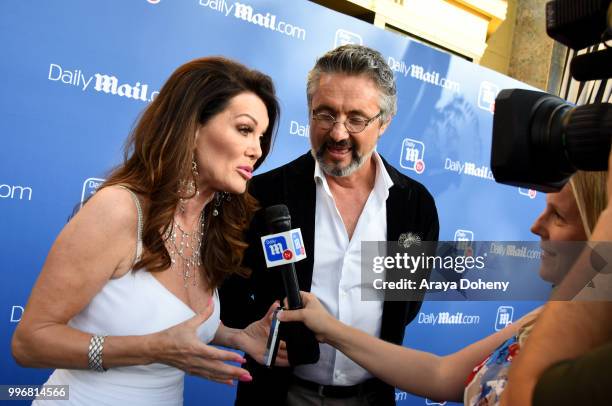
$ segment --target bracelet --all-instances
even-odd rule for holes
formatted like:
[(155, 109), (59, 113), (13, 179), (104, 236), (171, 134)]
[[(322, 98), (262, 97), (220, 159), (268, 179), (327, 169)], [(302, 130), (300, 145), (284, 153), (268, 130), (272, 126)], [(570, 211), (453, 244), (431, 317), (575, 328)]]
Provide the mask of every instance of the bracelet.
[(90, 340), (88, 352), (88, 368), (97, 372), (104, 372), (108, 369), (103, 368), (103, 361), (102, 352), (103, 352), (105, 336), (93, 335)]

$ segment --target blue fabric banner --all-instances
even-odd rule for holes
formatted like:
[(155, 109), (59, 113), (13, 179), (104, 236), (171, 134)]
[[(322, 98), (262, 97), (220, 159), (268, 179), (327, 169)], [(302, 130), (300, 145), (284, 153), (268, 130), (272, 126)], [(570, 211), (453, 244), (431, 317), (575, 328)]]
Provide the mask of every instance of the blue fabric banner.
[[(277, 0), (132, 0), (42, 2), (25, 0), (0, 2), (0, 37), (3, 43), (2, 90), (0, 97), (0, 251), (2, 279), (0, 290), (0, 384), (39, 384), (45, 381), (50, 371), (20, 368), (10, 354), (11, 337), (51, 245), (73, 211), (102, 182), (108, 170), (121, 161), (123, 142), (143, 109), (175, 68), (196, 57), (221, 54), (272, 75), (283, 108), (278, 135), (272, 154), (259, 171), (267, 171), (304, 153), (309, 148), (305, 77), (319, 55), (343, 43), (360, 43), (380, 50), (396, 74), (399, 94), (399, 112), (378, 145), (378, 151), (398, 169), (426, 185), (435, 197), (440, 216), (440, 240), (535, 240), (528, 228), (543, 204), (541, 194), (495, 183), (489, 166), (493, 103), (499, 89), (528, 86), (493, 71), (304, 0), (283, 1)], [(405, 345), (445, 355), (498, 329), (534, 307), (534, 303), (459, 302), (427, 302), (407, 330)], [(184, 404), (232, 405), (235, 389), (188, 376)], [(438, 403), (397, 392), (398, 405), (418, 405)]]

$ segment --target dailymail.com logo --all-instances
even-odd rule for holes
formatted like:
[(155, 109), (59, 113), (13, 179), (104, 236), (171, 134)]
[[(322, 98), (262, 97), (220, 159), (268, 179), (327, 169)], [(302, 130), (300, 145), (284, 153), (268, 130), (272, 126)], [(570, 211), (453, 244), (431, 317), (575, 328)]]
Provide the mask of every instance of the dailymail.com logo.
[(495, 324), (495, 331), (499, 331), (503, 329), (513, 322), (513, 318), (514, 308), (511, 306), (499, 306), (497, 312)]
[(518, 188), (519, 194), (529, 197), (530, 199), (534, 199), (537, 195), (537, 191), (533, 189), (521, 188), (520, 187)]
[(413, 171), (421, 175), (425, 169), (424, 155), (425, 149), (425, 145), (423, 142), (413, 139), (405, 138), (402, 143), (400, 162), (400, 166), (405, 169)]
[(306, 253), (300, 229), (296, 228), (288, 231), (261, 237), (267, 267), (271, 267), (296, 262), (306, 258)]
[(363, 41), (362, 37), (358, 34), (342, 29), (337, 29), (335, 36), (335, 43), (334, 41), (335, 47), (350, 44), (363, 45)]
[(455, 232), (454, 237), (454, 241), (466, 242), (470, 242), (474, 240), (474, 234), (472, 230), (457, 229)]
[(283, 255), (286, 252), (285, 256), (289, 256), (290, 257), (285, 259), (290, 259), (291, 251), (288, 250), (288, 246), (286, 240), (283, 236), (277, 236), (279, 237), (269, 238), (264, 241), (265, 250), (266, 254), (266, 258), (270, 261), (276, 261), (284, 259)]
[(464, 256), (473, 256), (472, 244), (471, 244), (474, 239), (474, 234), (472, 230), (456, 229), (454, 236), (454, 241), (457, 241), (456, 248), (464, 251)]
[(17, 323), (21, 320), (24, 310), (23, 306), (13, 305), (11, 311), (10, 322), (13, 323)]
[(84, 181), (82, 189), (81, 202), (81, 207), (83, 206), (84, 202), (96, 192), (99, 187), (105, 180), (100, 178), (89, 178)]
[(480, 86), (478, 98), (478, 107), (489, 112), (494, 113), (495, 104), (495, 100), (499, 91), (499, 87), (491, 82), (483, 81)]
[(300, 233), (296, 232), (292, 232), (292, 240), (294, 249), (294, 253), (295, 251), (297, 255), (305, 255), (305, 249), (303, 245)]

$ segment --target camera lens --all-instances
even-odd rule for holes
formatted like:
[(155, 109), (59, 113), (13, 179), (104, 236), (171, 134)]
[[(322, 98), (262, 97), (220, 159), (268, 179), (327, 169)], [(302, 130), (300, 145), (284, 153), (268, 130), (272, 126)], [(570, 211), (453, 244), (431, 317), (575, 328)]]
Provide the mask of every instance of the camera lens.
[(501, 91), (496, 99), (495, 108), (491, 162), (491, 168), (497, 182), (549, 192), (560, 190), (570, 176), (578, 169), (594, 171), (607, 169), (612, 135), (612, 105), (608, 103), (591, 104), (575, 107), (562, 99), (543, 92), (521, 89), (507, 89)]

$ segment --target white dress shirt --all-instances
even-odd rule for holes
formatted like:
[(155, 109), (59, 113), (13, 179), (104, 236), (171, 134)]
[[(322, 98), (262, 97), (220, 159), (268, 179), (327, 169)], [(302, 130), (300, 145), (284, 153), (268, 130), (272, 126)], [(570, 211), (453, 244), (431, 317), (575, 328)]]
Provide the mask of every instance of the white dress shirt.
[[(315, 238), (314, 259), (311, 292), (315, 294), (329, 313), (344, 323), (350, 325), (376, 337), (380, 335), (383, 301), (361, 301), (361, 241), (387, 241), (386, 202), (389, 195), (389, 189), (393, 184), (379, 155), (374, 151), (373, 156), (376, 163), (376, 174), (375, 183), (356, 225), (353, 235), (350, 240), (345, 226), (338, 210), (324, 174), (315, 160), (314, 177), (316, 184)], [(293, 370), (296, 376), (319, 384), (345, 386), (357, 384), (373, 376), (344, 355), (327, 344), (320, 344), (320, 358), (317, 364), (299, 365)]]

